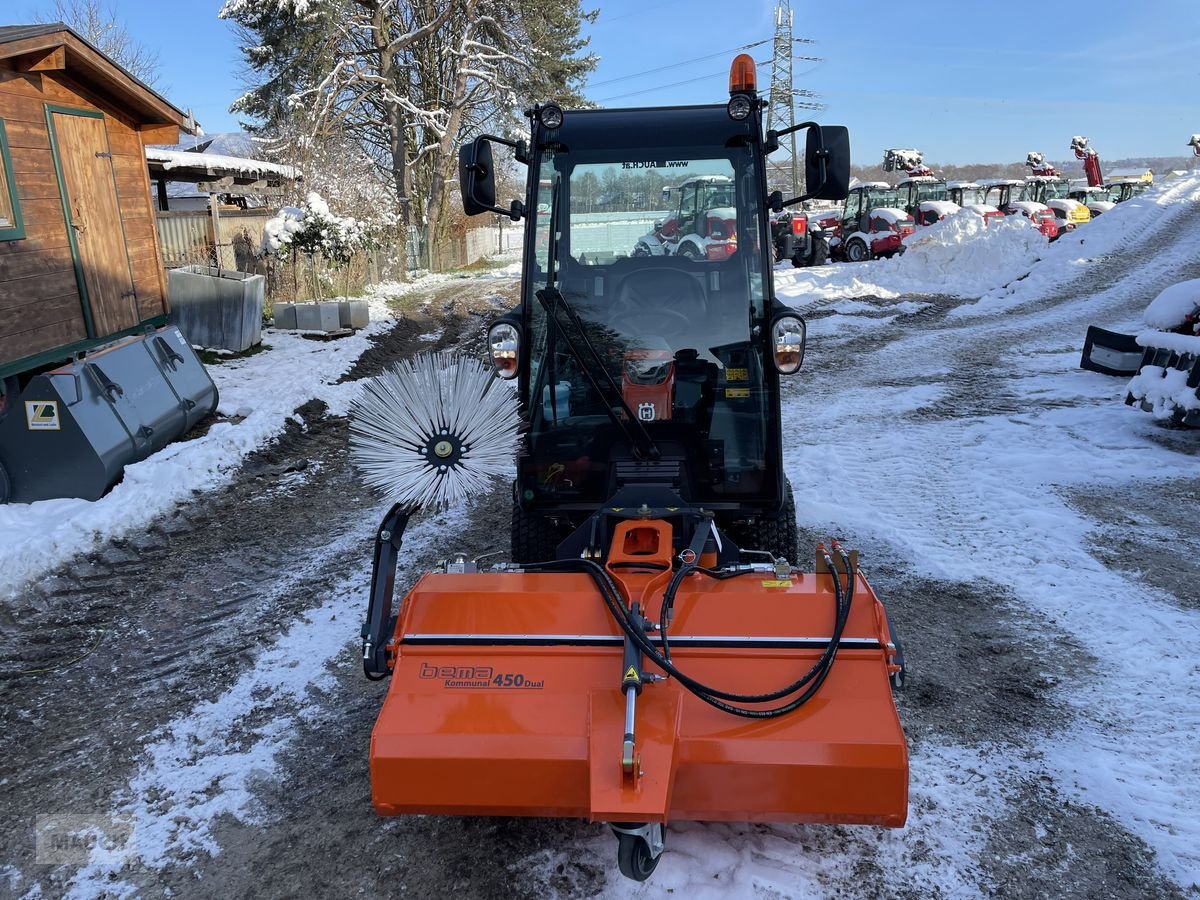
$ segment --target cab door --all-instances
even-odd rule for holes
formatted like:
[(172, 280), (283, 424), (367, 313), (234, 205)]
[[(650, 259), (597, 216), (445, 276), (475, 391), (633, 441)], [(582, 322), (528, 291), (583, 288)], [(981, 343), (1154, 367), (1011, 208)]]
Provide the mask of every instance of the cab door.
[(47, 113), (50, 126), (51, 142), (76, 275), (90, 337), (106, 337), (135, 327), (141, 319), (129, 261), (104, 115), (98, 112), (50, 107)]

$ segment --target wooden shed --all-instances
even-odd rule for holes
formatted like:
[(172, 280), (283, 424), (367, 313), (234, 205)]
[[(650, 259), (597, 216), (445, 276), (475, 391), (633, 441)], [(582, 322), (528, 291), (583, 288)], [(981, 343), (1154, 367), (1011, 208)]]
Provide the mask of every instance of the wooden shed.
[(0, 379), (37, 370), (125, 335), (136, 334), (167, 322), (168, 302), (145, 154), (147, 144), (175, 143), (188, 117), (62, 24), (0, 27)]

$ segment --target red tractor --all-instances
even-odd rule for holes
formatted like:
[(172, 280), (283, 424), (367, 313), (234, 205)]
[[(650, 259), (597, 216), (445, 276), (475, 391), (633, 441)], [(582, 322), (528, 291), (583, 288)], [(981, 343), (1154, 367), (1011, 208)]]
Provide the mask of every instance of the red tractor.
[(969, 181), (953, 181), (946, 184), (948, 200), (960, 208), (971, 212), (983, 218), (985, 227), (991, 219), (1003, 217), (1003, 213), (996, 207), (987, 203), (987, 191), (982, 184)]
[(653, 231), (643, 236), (636, 244), (632, 256), (639, 257), (676, 255), (693, 259), (717, 261), (729, 258), (737, 248), (734, 182), (726, 175), (698, 175), (685, 180), (677, 189), (664, 191), (667, 197), (674, 192), (678, 197), (678, 206), (670, 218), (656, 223)]
[(900, 196), (896, 190), (884, 182), (866, 182), (851, 188), (830, 242), (830, 251), (835, 258), (858, 262), (878, 257), (890, 257), (903, 252), (903, 239), (915, 230), (914, 218), (900, 206)]
[(1059, 228), (1054, 212), (1043, 203), (1020, 199), (1025, 182), (1014, 179), (988, 179), (978, 182), (985, 190), (984, 199), (986, 204), (993, 206), (1005, 215), (1021, 214), (1027, 218), (1052, 242), (1059, 236)]

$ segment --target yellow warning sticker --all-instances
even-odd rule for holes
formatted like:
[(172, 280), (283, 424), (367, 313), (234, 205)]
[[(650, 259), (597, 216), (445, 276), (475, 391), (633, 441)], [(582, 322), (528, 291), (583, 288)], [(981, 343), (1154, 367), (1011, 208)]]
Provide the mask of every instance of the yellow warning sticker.
[(749, 388), (726, 388), (725, 395), (727, 399), (742, 399), (749, 398), (750, 394)]
[(774, 587), (791, 587), (793, 583), (789, 580), (763, 580), (761, 583), (763, 587), (773, 588)]
[(727, 381), (740, 381), (744, 382), (749, 380), (747, 368), (726, 368), (726, 377)]
[(61, 430), (58, 405), (57, 401), (26, 401), (25, 404), (28, 430)]
[(640, 678), (639, 674), (634, 666), (630, 666), (624, 674), (624, 679), (628, 680), (631, 679), (636, 681), (640, 681)]

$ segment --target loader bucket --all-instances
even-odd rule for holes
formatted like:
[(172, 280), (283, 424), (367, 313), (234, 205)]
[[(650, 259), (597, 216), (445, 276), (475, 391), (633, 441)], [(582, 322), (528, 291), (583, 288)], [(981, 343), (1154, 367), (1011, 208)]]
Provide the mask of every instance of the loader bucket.
[[(905, 739), (892, 695), (890, 676), (896, 674), (895, 646), (882, 607), (863, 574), (855, 574), (855, 595), (829, 676), (809, 702), (784, 716), (764, 720), (742, 718), (713, 707), (672, 679), (646, 683), (636, 697), (636, 728), (622, 691), (624, 638), (590, 577), (575, 572), (522, 572), (424, 575), (404, 600), (389, 647), (393, 680), (371, 736), (370, 761), (373, 804), (381, 815), (433, 814), (574, 817), (615, 823), (687, 820), (903, 825), (907, 813), (908, 769)], [(828, 571), (787, 576), (758, 572), (720, 580), (698, 575), (684, 580), (676, 598), (669, 640), (673, 663), (701, 682), (752, 695), (788, 684), (810, 669), (829, 644), (837, 613), (832, 576)], [(626, 598), (643, 604), (649, 620), (657, 621), (670, 555), (658, 564), (606, 563)], [(623, 741), (636, 734), (636, 765), (624, 766)]]
[(1173, 423), (1200, 428), (1200, 354), (1184, 352), (1168, 347), (1146, 347), (1138, 372), (1130, 382), (1126, 402), (1129, 406), (1137, 404), (1144, 410)]
[(1143, 348), (1137, 344), (1135, 336), (1111, 331), (1095, 326), (1088, 326), (1080, 364), (1080, 368), (1107, 375), (1128, 377), (1136, 374), (1140, 366), (1143, 354)]

